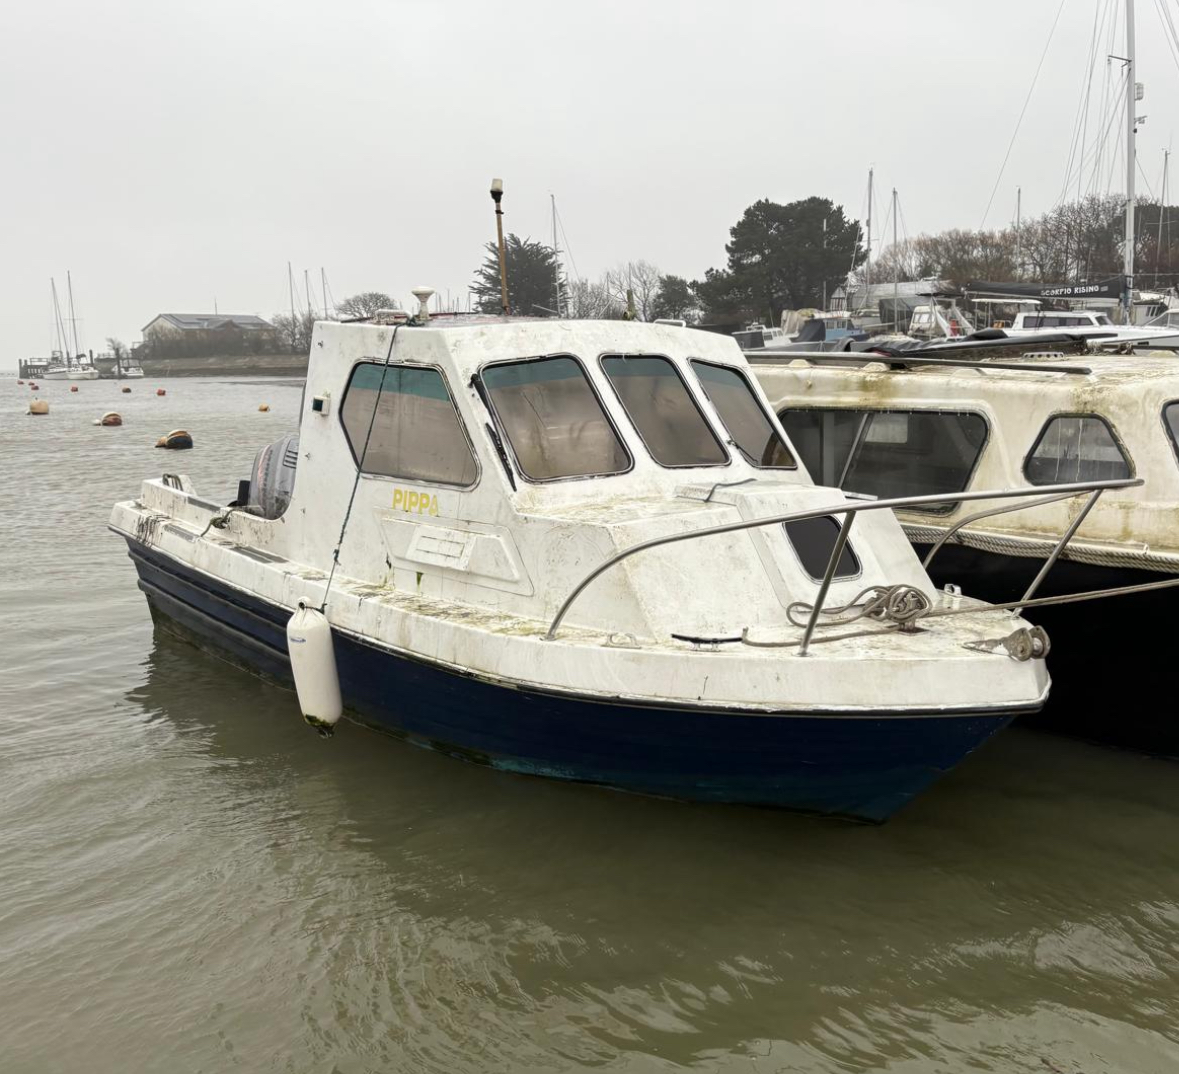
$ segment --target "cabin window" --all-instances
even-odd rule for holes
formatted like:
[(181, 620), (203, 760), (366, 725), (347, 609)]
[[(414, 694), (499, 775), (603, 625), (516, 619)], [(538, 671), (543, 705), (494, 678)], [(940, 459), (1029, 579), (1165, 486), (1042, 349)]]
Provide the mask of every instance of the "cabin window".
[[(986, 419), (976, 413), (914, 410), (877, 411), (827, 408), (786, 409), (778, 416), (816, 483), (881, 498), (960, 492), (966, 489), (988, 438)], [(957, 505), (949, 502), (924, 506), (921, 510), (948, 514)]]
[(685, 467), (724, 465), (729, 461), (725, 450), (702, 414), (674, 363), (665, 357), (642, 355), (604, 355), (601, 360), (602, 367), (635, 428), (655, 461), (664, 467)]
[(1179, 453), (1179, 401), (1174, 401), (1166, 404), (1163, 409), (1164, 422), (1176, 452)]
[(468, 487), (477, 481), (478, 467), (464, 428), (440, 370), (427, 367), (362, 363), (354, 368), (341, 408), (341, 422), (355, 462), (367, 474)]
[(787, 445), (777, 431), (744, 373), (737, 369), (693, 359), (691, 363), (703, 389), (725, 426), (732, 442), (751, 464), (760, 468), (795, 468), (797, 464)]
[(1131, 466), (1112, 429), (1104, 419), (1096, 415), (1060, 415), (1052, 418), (1046, 423), (1024, 465), (1025, 476), (1032, 485), (1046, 485), (1131, 477)]
[[(783, 527), (790, 542), (804, 569), (813, 580), (821, 581), (825, 573), (841, 528), (840, 524), (832, 515), (813, 518), (784, 523)], [(843, 548), (833, 575), (834, 579), (854, 577), (860, 573), (860, 564), (849, 542)]]
[(580, 362), (571, 356), (557, 356), (486, 366), (480, 376), (524, 477), (537, 481), (616, 474), (629, 470), (633, 460), (609, 419)]

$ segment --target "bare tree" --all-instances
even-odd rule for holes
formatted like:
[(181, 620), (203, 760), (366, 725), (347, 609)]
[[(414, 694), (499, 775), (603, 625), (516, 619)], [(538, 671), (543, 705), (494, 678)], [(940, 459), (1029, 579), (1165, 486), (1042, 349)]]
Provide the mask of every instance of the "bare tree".
[(624, 309), (628, 307), (628, 291), (633, 297), (637, 319), (645, 321), (653, 320), (656, 315), (656, 306), (662, 276), (658, 268), (645, 260), (626, 262), (606, 274), (605, 285), (613, 300)]
[(344, 318), (370, 318), (379, 310), (392, 308), (396, 305), (390, 296), (382, 292), (371, 291), (349, 296), (338, 303), (336, 308), (339, 315)]
[(295, 312), (293, 317), (289, 314), (276, 314), (271, 319), (280, 340), (289, 347), (291, 354), (309, 353), (316, 317), (313, 311)]
[(570, 285), (568, 296), (569, 317), (576, 319), (620, 319), (625, 311), (625, 305), (616, 301), (604, 282), (595, 282), (588, 280), (577, 280)]

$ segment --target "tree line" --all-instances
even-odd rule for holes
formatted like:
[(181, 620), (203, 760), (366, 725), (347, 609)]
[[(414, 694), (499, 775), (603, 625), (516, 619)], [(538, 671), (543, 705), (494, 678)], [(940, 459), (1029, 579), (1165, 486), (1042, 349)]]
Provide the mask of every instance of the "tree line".
[[(777, 325), (784, 310), (827, 306), (838, 287), (873, 281), (937, 279), (959, 287), (972, 280), (1060, 283), (1096, 282), (1122, 273), (1124, 198), (1095, 195), (1059, 205), (1016, 226), (990, 230), (950, 229), (884, 246), (867, 265), (862, 225), (829, 199), (815, 196), (783, 204), (763, 198), (747, 208), (729, 231), (725, 263), (696, 279), (665, 273), (645, 259), (625, 262), (593, 279), (570, 277), (551, 245), (514, 234), (505, 236), (505, 257), (509, 304), (513, 314), (591, 319), (681, 319), (689, 323), (740, 324), (757, 320)], [(1179, 281), (1179, 208), (1139, 198), (1135, 226), (1136, 282), (1167, 287)], [(501, 284), (497, 246), (489, 241), (470, 287), (477, 309), (491, 314), (501, 311)], [(273, 316), (278, 338), (293, 351), (308, 351), (316, 315), (311, 310)], [(385, 292), (367, 291), (342, 300), (335, 311), (341, 319), (366, 318), (397, 303)]]
[[(936, 234), (925, 234), (885, 247), (870, 265), (871, 278), (877, 282), (936, 278), (960, 287), (970, 280), (1007, 281), (1044, 284), (1097, 282), (1123, 274), (1125, 198), (1095, 195), (1059, 205), (1040, 216), (997, 230), (950, 229)], [(1148, 199), (1137, 199), (1135, 217), (1135, 281), (1138, 286), (1166, 288), (1179, 281), (1179, 209)], [(853, 282), (862, 282), (866, 273), (861, 269)]]
[[(557, 254), (549, 245), (512, 234), (505, 239), (505, 257), (510, 309), (521, 315), (553, 315), (559, 306), (562, 315), (578, 318), (682, 319), (689, 322), (741, 323), (760, 318), (776, 323), (784, 309), (819, 306), (864, 259), (858, 224), (827, 198), (811, 197), (783, 205), (764, 199), (749, 207), (731, 229), (725, 267), (709, 269), (698, 281), (662, 272), (647, 260), (630, 261), (596, 279), (570, 279), (558, 269)], [(498, 312), (501, 308), (501, 282), (496, 244), (489, 242), (470, 288), (481, 311)]]

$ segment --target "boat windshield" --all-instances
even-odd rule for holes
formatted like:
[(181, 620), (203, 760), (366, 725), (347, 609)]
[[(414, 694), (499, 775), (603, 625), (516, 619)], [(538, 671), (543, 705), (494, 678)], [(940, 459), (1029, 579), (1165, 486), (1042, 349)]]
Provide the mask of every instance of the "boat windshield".
[(602, 367), (634, 426), (655, 461), (664, 467), (681, 467), (723, 465), (728, 462), (727, 454), (701, 413), (675, 365), (667, 357), (643, 355), (605, 355), (601, 360)]
[(752, 465), (762, 468), (796, 468), (796, 463), (788, 447), (774, 427), (748, 380), (742, 372), (734, 368), (692, 359), (691, 364), (705, 393), (715, 408), (735, 445)]
[(580, 362), (571, 356), (559, 355), (487, 366), (480, 375), (523, 475), (535, 481), (616, 474), (630, 469), (630, 455), (607, 416)]

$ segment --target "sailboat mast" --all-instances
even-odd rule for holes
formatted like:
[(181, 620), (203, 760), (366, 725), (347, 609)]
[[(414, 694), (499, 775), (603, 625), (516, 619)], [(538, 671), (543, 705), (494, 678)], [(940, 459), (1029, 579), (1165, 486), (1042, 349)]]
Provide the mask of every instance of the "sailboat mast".
[(290, 308), (291, 328), (291, 341), (292, 353), (296, 350), (297, 323), (295, 313), (294, 290), (293, 273), (291, 263), (292, 262), (288, 261), (288, 276)]
[(1160, 195), (1158, 226), (1158, 230), (1156, 242), (1156, 262), (1155, 275), (1157, 288), (1160, 261), (1161, 257), (1163, 237), (1163, 222), (1166, 211), (1169, 162), (1170, 149), (1165, 149), (1164, 154), (1164, 163)]
[(327, 290), (326, 273), (325, 268), (321, 266), (321, 287), (323, 303), (324, 319), (329, 319), (327, 299)]
[(68, 345), (68, 337), (62, 319), (59, 300), (56, 288), (55, 280), (51, 277), (51, 288), (57, 346), (58, 353), (65, 359), (67, 355)]
[(899, 251), (897, 237), (898, 212), (897, 207), (897, 191), (894, 186), (892, 193), (893, 239), (894, 276), (893, 301), (893, 322), (894, 332), (900, 332), (899, 293)]
[(866, 232), (865, 286), (865, 301), (870, 301), (871, 274), (872, 232), (872, 217), (874, 169), (870, 167), (868, 181), (868, 206)]
[(1017, 197), (1015, 229), (1016, 249), (1016, 263), (1017, 271), (1021, 270), (1021, 187), (1017, 185)]
[(557, 225), (557, 218), (555, 204), (555, 195), (550, 194), (552, 223), (552, 244), (554, 259), (554, 278), (555, 300), (554, 306), (558, 318), (562, 316), (561, 303), (560, 269), (559, 252), (557, 237), (558, 232)]
[(73, 339), (73, 351), (75, 358), (80, 352), (77, 333), (77, 324), (72, 291), (72, 280), (70, 272), (67, 269), (67, 283), (68, 297), (69, 317)]
[(1126, 190), (1124, 257), (1123, 312), (1124, 323), (1131, 324), (1134, 263), (1134, 245), (1136, 141), (1136, 118), (1137, 88), (1135, 78), (1135, 49), (1134, 0), (1126, 0), (1126, 167), (1127, 171)]

